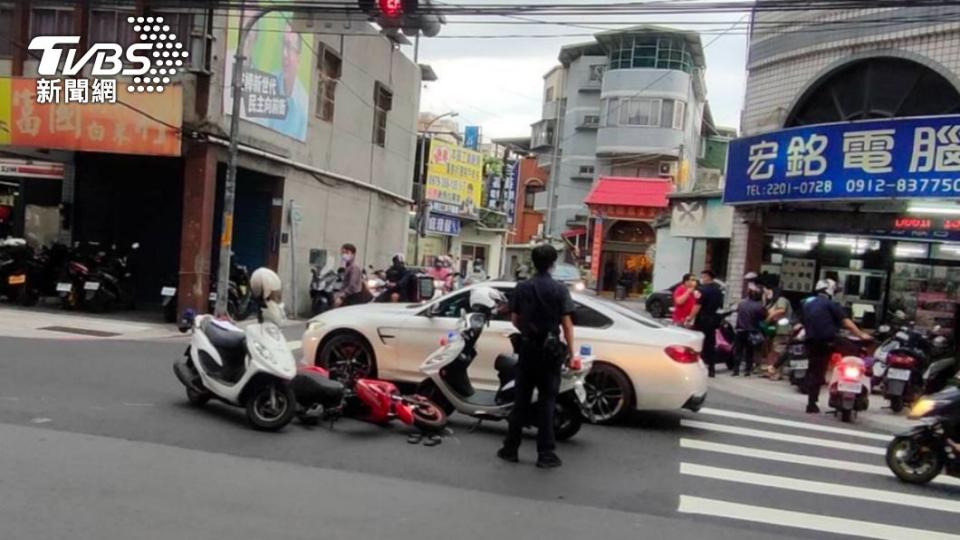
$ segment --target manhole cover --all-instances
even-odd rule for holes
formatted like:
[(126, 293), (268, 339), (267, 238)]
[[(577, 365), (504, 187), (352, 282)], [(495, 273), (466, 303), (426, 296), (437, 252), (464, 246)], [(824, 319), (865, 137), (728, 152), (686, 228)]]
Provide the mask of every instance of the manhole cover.
[(120, 335), (119, 333), (94, 330), (61, 326), (48, 326), (39, 328), (39, 330), (45, 330), (97, 337), (111, 337)]

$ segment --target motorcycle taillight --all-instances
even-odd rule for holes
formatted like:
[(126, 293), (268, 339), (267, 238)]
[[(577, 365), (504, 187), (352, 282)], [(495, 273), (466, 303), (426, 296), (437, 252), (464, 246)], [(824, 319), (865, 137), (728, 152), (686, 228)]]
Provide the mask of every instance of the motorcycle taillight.
[(907, 355), (896, 353), (889, 353), (887, 356), (887, 363), (889, 367), (906, 368), (913, 368), (915, 364), (915, 359), (912, 357)]

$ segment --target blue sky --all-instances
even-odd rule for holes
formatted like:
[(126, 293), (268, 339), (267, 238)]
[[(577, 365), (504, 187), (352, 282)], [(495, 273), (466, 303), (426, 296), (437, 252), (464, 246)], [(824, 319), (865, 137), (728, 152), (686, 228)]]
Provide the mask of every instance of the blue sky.
[[(590, 41), (587, 36), (545, 38), (451, 39), (444, 38), (422, 39), (419, 62), (431, 64), (440, 80), (424, 85), (420, 110), (441, 113), (453, 110), (458, 111), (460, 124), (477, 124), (483, 127), (484, 138), (529, 135), (529, 125), (539, 119), (544, 74), (557, 63), (558, 52), (564, 44)], [(737, 21), (748, 21), (746, 13), (643, 16), (620, 17), (620, 21), (606, 17), (577, 17), (576, 24), (586, 26), (603, 21), (660, 24), (702, 32), (707, 64), (706, 75), (708, 96), (716, 125), (738, 128), (746, 77), (745, 64), (747, 38), (743, 35), (743, 26), (723, 35)], [(441, 36), (531, 34), (549, 35), (566, 34), (588, 34), (601, 31), (597, 29), (554, 25), (528, 25), (524, 24), (488, 25), (470, 24), (467, 19), (451, 19), (441, 32)], [(506, 0), (485, 0), (485, 3), (511, 3)], [(497, 17), (483, 17), (491, 21)]]

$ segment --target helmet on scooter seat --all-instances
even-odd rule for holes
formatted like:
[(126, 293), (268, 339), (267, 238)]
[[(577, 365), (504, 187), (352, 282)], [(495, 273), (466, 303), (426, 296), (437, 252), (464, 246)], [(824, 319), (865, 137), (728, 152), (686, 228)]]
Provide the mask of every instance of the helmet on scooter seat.
[(471, 311), (489, 313), (497, 309), (499, 306), (507, 303), (506, 297), (499, 291), (491, 287), (486, 286), (482, 286), (474, 289), (470, 292), (469, 303)]
[(265, 302), (275, 293), (279, 296), (282, 290), (282, 282), (279, 276), (269, 268), (261, 267), (254, 271), (250, 278), (250, 285), (251, 291), (254, 297), (259, 300)]

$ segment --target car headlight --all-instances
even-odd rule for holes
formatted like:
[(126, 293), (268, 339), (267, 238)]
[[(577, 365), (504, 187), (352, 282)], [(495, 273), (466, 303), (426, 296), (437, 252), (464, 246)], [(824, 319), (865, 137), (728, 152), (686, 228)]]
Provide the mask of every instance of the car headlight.
[(307, 328), (307, 332), (311, 332), (320, 330), (324, 325), (325, 327), (325, 322), (321, 320), (316, 320), (308, 323)]
[(936, 406), (937, 402), (931, 399), (923, 398), (918, 400), (911, 409), (908, 416), (913, 419), (921, 418), (933, 410)]
[(586, 285), (581, 281), (580, 282), (576, 282), (574, 285), (574, 289), (577, 291), (582, 291), (586, 289)]

